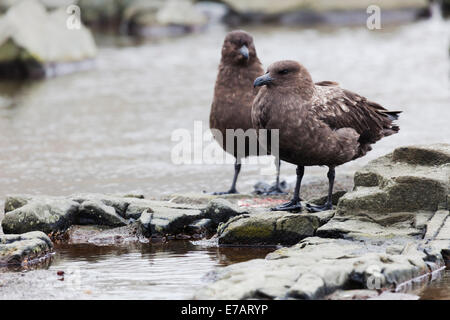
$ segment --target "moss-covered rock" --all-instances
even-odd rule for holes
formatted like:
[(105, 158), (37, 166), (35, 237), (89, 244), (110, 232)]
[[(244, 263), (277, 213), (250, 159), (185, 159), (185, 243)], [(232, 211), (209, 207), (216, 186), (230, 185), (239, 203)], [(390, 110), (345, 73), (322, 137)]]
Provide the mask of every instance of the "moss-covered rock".
[(218, 227), (219, 244), (230, 245), (263, 245), (292, 244), (296, 243), (306, 237), (314, 235), (315, 230), (319, 227), (320, 221), (317, 216), (305, 214), (298, 214), (279, 212), (262, 212), (258, 213), (238, 215)]
[(192, 223), (205, 218), (205, 214), (201, 209), (205, 208), (195, 205), (174, 203), (170, 202), (118, 196), (97, 194), (77, 194), (66, 197), (35, 196), (23, 195), (11, 195), (7, 197), (5, 204), (6, 215), (2, 222), (2, 226), (5, 233), (19, 233), (36, 230), (48, 233), (65, 230), (72, 225), (98, 225), (112, 227), (124, 226), (139, 219), (144, 212), (151, 217), (149, 222), (143, 224), (143, 228), (149, 228), (145, 233), (149, 235), (156, 234), (176, 234), (185, 232)]
[(2, 222), (2, 228), (4, 233), (23, 233), (33, 231), (42, 231), (48, 234), (52, 232), (65, 230), (74, 223), (78, 210), (78, 204), (74, 201), (66, 199), (49, 199), (44, 198), (37, 200), (31, 200), (26, 204), (16, 209), (6, 213)]
[(32, 199), (32, 195), (8, 195), (5, 200), (4, 208), (4, 212), (6, 213), (10, 211), (12, 211), (25, 205)]
[(18, 265), (32, 263), (36, 261), (36, 259), (43, 257), (51, 251), (53, 247), (52, 243), (48, 236), (42, 232), (36, 231), (17, 235), (16, 234), (0, 235), (0, 266), (5, 265)]

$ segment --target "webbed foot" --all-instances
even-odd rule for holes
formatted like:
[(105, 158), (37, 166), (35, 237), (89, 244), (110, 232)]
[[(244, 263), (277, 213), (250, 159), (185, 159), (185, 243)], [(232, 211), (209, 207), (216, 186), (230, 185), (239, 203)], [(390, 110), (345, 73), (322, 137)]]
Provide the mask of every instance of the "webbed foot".
[[(238, 194), (239, 192), (235, 189), (230, 189), (230, 190), (222, 192), (213, 192), (208, 194), (215, 195), (221, 195), (234, 194)], [(206, 193), (205, 190), (204, 193)]]
[(312, 205), (308, 204), (306, 205), (308, 212), (320, 212), (330, 210), (334, 209), (333, 208), (331, 203), (326, 203), (323, 205)]
[(290, 201), (279, 206), (270, 209), (273, 211), (280, 211), (297, 212), (301, 212), (302, 208), (300, 200), (294, 199)]

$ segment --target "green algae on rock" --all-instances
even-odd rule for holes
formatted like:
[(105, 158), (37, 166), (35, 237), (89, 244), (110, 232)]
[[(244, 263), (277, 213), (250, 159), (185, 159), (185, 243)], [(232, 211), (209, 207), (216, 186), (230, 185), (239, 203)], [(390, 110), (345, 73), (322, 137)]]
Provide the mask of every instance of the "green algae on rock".
[(43, 198), (38, 200), (32, 200), (20, 207), (14, 210), (5, 213), (4, 219), (2, 221), (3, 232), (8, 234), (15, 233), (23, 233), (33, 231), (41, 231), (47, 234), (57, 231), (61, 231), (66, 229), (74, 223), (75, 217), (78, 211), (78, 204), (74, 201), (67, 199)]
[(218, 229), (219, 244), (228, 245), (276, 245), (280, 244), (287, 245), (292, 245), (305, 238), (314, 235), (315, 231), (320, 225), (320, 220), (318, 216), (314, 215), (280, 212), (259, 212), (257, 213), (240, 215), (229, 220), (225, 223), (220, 225)]
[(42, 258), (47, 254), (52, 251), (53, 245), (48, 236), (42, 232), (36, 231), (22, 234), (16, 234), (0, 235), (0, 266), (9, 265), (21, 265), (35, 262), (37, 259)]

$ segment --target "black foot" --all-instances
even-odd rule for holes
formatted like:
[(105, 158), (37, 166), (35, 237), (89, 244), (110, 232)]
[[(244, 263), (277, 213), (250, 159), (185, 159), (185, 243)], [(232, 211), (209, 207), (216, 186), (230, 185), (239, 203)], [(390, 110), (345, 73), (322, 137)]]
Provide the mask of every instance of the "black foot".
[(230, 190), (223, 192), (213, 192), (210, 194), (215, 195), (219, 195), (234, 194), (238, 194), (239, 192), (235, 189), (230, 189)]
[(308, 212), (320, 212), (329, 210), (333, 210), (332, 205), (333, 204), (327, 203), (323, 205), (312, 205), (308, 204), (306, 205)]
[(303, 209), (302, 208), (300, 200), (292, 200), (288, 202), (276, 207), (270, 209), (273, 211), (284, 211), (295, 212), (299, 212)]
[(287, 193), (288, 192), (284, 192), (280, 187), (276, 187), (275, 185), (273, 186), (272, 186), (267, 190), (258, 194), (262, 195), (286, 195)]
[(277, 184), (275, 183), (268, 188), (268, 189), (261, 193), (263, 195), (285, 195), (288, 193), (284, 190), (288, 189), (285, 181), (280, 182), (282, 183)]
[(260, 195), (285, 195), (288, 193), (284, 190), (287, 190), (287, 186), (286, 181), (283, 181), (278, 184), (274, 183), (275, 184), (270, 185), (264, 182), (259, 182), (254, 185), (254, 193)]

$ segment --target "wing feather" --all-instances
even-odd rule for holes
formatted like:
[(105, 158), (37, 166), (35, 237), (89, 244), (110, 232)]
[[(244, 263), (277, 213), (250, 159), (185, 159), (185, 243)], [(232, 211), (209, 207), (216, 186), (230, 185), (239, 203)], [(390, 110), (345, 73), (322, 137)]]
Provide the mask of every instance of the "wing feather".
[(402, 111), (389, 111), (377, 103), (367, 100), (366, 98), (355, 93), (341, 88), (337, 84), (329, 85), (333, 82), (325, 81), (326, 85), (320, 84), (316, 84), (317, 97), (313, 101), (312, 109), (315, 111), (316, 117), (328, 125), (333, 130), (337, 130), (343, 128), (351, 128), (360, 134), (360, 140), (364, 143), (373, 143), (385, 136), (392, 134), (398, 131), (399, 127), (393, 124), (394, 120), (398, 119), (398, 114)]

